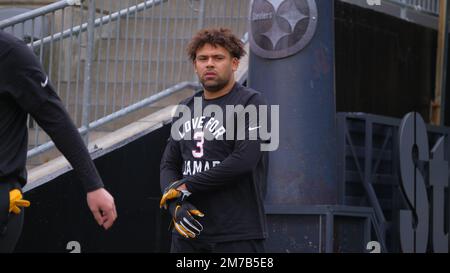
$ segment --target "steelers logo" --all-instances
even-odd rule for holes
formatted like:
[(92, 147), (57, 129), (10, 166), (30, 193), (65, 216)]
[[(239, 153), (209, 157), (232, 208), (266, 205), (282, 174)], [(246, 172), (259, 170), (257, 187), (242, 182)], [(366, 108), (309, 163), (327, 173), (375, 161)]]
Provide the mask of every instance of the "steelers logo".
[(316, 30), (318, 18), (317, 9), (315, 0), (253, 0), (250, 17), (250, 45), (253, 52), (263, 58), (276, 59), (287, 57), (292, 55), (302, 50), (312, 39)]

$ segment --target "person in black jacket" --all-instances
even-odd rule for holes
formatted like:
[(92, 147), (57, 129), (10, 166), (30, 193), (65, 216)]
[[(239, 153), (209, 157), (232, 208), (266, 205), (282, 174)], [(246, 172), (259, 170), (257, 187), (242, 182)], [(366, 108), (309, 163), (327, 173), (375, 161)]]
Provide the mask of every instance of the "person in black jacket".
[(37, 58), (24, 42), (9, 34), (0, 30), (0, 252), (12, 252), (20, 236), (24, 217), (22, 207), (28, 206), (29, 202), (22, 199), (21, 189), (27, 182), (26, 161), (28, 140), (27, 115), (30, 114), (52, 139), (58, 148), (69, 161), (87, 193), (87, 203), (97, 222), (105, 229), (109, 229), (117, 218), (117, 214), (113, 197), (106, 190), (77, 129), (56, 93)]
[[(193, 38), (188, 47), (188, 53), (203, 88), (192, 97), (180, 103), (177, 113), (181, 111), (182, 115), (175, 114), (170, 137), (161, 161), (160, 172), (160, 183), (163, 194), (160, 205), (171, 212), (173, 227), (171, 252), (265, 252), (264, 241), (267, 236), (266, 220), (263, 204), (263, 192), (265, 184), (266, 164), (267, 153), (261, 151), (261, 137), (249, 138), (252, 133), (258, 134), (258, 120), (242, 115), (242, 111), (236, 111), (231, 114), (227, 111), (227, 107), (242, 106), (241, 110), (251, 106), (256, 108), (266, 105), (265, 99), (259, 92), (243, 86), (235, 81), (234, 74), (238, 67), (240, 58), (245, 54), (242, 42), (227, 28), (200, 30)], [(246, 136), (237, 139), (238, 124), (243, 125)], [(215, 107), (216, 113), (206, 114), (208, 108)], [(219, 112), (226, 113), (226, 117), (220, 116)]]

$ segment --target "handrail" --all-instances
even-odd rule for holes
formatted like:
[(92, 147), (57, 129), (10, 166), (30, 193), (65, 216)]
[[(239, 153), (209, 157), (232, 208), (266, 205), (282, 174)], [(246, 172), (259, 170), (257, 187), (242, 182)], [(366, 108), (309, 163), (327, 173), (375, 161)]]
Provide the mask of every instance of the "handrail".
[(439, 14), (439, 5), (438, 0), (386, 0), (388, 1), (396, 4), (405, 6), (415, 10), (433, 15), (438, 16)]
[[(94, 27), (98, 27), (103, 24), (113, 22), (121, 18), (128, 16), (146, 9), (149, 6), (153, 7), (169, 0), (149, 0), (134, 6), (127, 8), (121, 10), (116, 12), (109, 15), (106, 15), (100, 18), (95, 19), (94, 23)], [(35, 41), (31, 44), (28, 45), (36, 48), (44, 44), (48, 43), (52, 41), (57, 41), (71, 36), (72, 35), (84, 32), (88, 29), (88, 22), (82, 24), (66, 30), (46, 37)]]
[[(182, 82), (162, 91), (155, 94), (145, 99), (122, 109), (109, 115), (97, 120), (90, 123), (89, 126), (89, 130), (97, 128), (111, 121), (124, 116), (132, 112), (140, 109), (178, 92), (186, 88), (194, 90), (200, 88), (199, 83), (193, 82)], [(28, 151), (27, 156), (29, 158), (46, 151), (54, 147), (56, 145), (51, 141), (46, 142), (46, 143), (39, 146)], [(87, 132), (86, 125), (78, 129), (79, 133), (82, 135)]]
[(32, 10), (0, 21), (0, 29), (1, 29), (15, 25), (37, 17), (49, 13), (65, 8), (69, 6), (80, 5), (83, 0), (63, 0)]

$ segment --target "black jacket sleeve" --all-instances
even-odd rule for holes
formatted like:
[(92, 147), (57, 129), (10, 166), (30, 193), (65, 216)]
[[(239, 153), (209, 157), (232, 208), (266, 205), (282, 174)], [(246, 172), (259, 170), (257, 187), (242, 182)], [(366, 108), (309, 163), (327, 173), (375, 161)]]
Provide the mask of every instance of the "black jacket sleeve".
[(86, 191), (92, 191), (104, 186), (86, 147), (76, 127), (53, 88), (41, 65), (32, 51), (22, 41), (14, 40), (9, 56), (11, 68), (14, 72), (13, 88), (11, 88), (11, 95), (20, 107), (31, 115), (50, 137), (58, 148), (71, 164), (75, 172), (81, 181), (83, 186)]
[[(185, 178), (185, 183), (187, 188), (191, 193), (219, 189), (232, 183), (238, 183), (240, 176), (251, 174), (256, 167), (262, 155), (261, 148), (261, 139), (259, 137), (255, 140), (251, 140), (246, 137), (245, 140), (236, 140), (233, 152), (218, 165), (206, 171), (197, 173), (196, 174)], [(257, 106), (266, 104), (261, 95), (258, 94), (251, 97), (248, 103), (249, 104)], [(245, 124), (245, 130), (247, 133), (250, 127), (257, 127), (257, 122), (246, 119)]]
[(163, 191), (169, 184), (182, 178), (182, 165), (183, 163), (179, 145), (179, 142), (169, 137), (161, 162), (160, 167), (160, 181), (161, 191)]
[(260, 150), (260, 140), (245, 140), (243, 141), (238, 141), (233, 152), (223, 161), (218, 165), (208, 170), (185, 178), (185, 183), (188, 190), (192, 193), (217, 189), (228, 185), (231, 183), (239, 183), (239, 177), (246, 174), (251, 174), (260, 159), (262, 154)]
[(53, 141), (56, 146), (71, 164), (77, 176), (80, 180), (86, 192), (89, 192), (95, 190), (104, 186), (95, 166), (85, 145), (76, 127), (59, 99), (56, 95), (50, 95), (46, 102), (44, 102), (41, 106), (31, 113), (30, 113), (39, 125), (43, 128)]

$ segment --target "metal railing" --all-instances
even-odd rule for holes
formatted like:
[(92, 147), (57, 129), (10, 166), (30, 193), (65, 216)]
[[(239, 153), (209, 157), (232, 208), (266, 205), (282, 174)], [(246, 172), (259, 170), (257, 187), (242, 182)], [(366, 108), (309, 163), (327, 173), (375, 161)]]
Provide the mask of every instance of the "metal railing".
[[(246, 31), (249, 6), (250, 0), (120, 0), (63, 0), (5, 20), (0, 21), (0, 29), (14, 34), (27, 42), (37, 55), (69, 113), (88, 143), (92, 130), (111, 130), (104, 126), (124, 117), (129, 117), (129, 122), (164, 106), (177, 103), (182, 97), (182, 92), (199, 86), (193, 82), (194, 72), (185, 50), (188, 42), (198, 29), (211, 26), (223, 26), (231, 28), (237, 35), (243, 36)], [(46, 134), (30, 119), (30, 149), (28, 153), (29, 158), (50, 149), (53, 145)], [(176, 93), (180, 93), (172, 100), (166, 98)], [(128, 115), (139, 110), (136, 115)]]
[(414, 9), (418, 11), (429, 13), (438, 16), (439, 14), (439, 0), (388, 0), (388, 1), (407, 6)]

